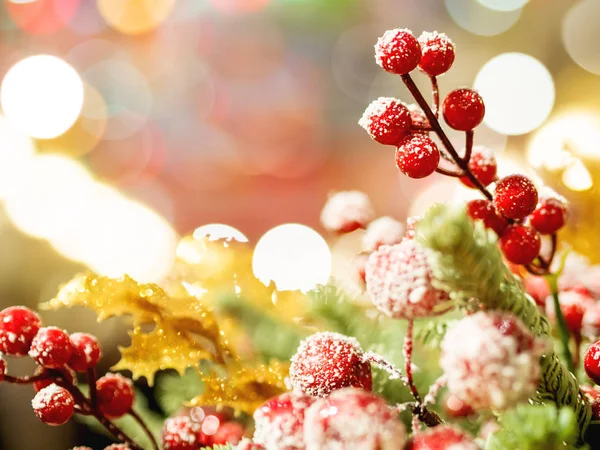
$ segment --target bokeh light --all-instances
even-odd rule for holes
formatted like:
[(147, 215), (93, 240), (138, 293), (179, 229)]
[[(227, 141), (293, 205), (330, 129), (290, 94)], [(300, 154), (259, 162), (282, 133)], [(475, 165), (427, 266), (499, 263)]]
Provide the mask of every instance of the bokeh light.
[(445, 4), (449, 14), (454, 21), (461, 27), (474, 34), (484, 36), (491, 36), (503, 33), (513, 26), (517, 21), (521, 14), (521, 9), (517, 9), (512, 11), (498, 11), (490, 9), (479, 2), (475, 0), (445, 0)]
[(35, 152), (35, 148), (32, 139), (16, 127), (2, 116), (0, 116), (0, 200), (11, 194), (31, 165)]
[(45, 35), (53, 33), (65, 27), (73, 18), (79, 9), (81, 0), (42, 0), (28, 1), (20, 0), (18, 1), (10, 0), (5, 3), (6, 11), (15, 24), (28, 33), (35, 35)]
[(176, 0), (97, 0), (97, 6), (100, 13), (111, 27), (120, 32), (125, 34), (136, 35), (145, 33), (153, 30), (165, 20), (171, 12)]
[(597, 0), (584, 0), (574, 4), (565, 17), (563, 22), (562, 33), (563, 42), (570, 57), (580, 66), (584, 69), (595, 74), (600, 74), (600, 52), (598, 52), (598, 42), (600, 42), (600, 28), (598, 25), (600, 22), (600, 2)]
[(331, 252), (325, 240), (314, 230), (304, 225), (298, 224), (284, 224), (271, 229), (261, 237), (255, 248), (252, 264), (255, 276), (264, 283), (269, 284), (272, 280), (279, 290), (298, 290), (307, 291), (318, 285), (327, 283), (331, 272)]
[(49, 139), (59, 136), (69, 129), (76, 121), (81, 111), (84, 98), (84, 90), (82, 80), (74, 69), (68, 64), (55, 56), (45, 55), (35, 55), (22, 60), (13, 66), (4, 77), (1, 87), (0, 99), (4, 113), (8, 119), (32, 137), (43, 139)]
[(221, 239), (230, 240), (235, 240), (239, 242), (248, 242), (248, 238), (239, 230), (231, 226), (223, 224), (209, 224), (196, 228), (193, 233), (193, 239), (201, 239), (206, 238), (212, 241)]
[(530, 0), (476, 0), (481, 4), (487, 8), (499, 11), (513, 11), (521, 8), (527, 4)]
[(232, 14), (239, 13), (247, 13), (256, 12), (264, 8), (269, 4), (270, 0), (208, 0), (209, 4), (214, 8), (219, 11)]
[(593, 181), (590, 173), (581, 160), (577, 159), (562, 173), (562, 181), (566, 187), (574, 191), (584, 191), (590, 189), (593, 185)]
[(555, 93), (554, 85), (551, 75), (544, 65), (536, 59), (528, 55), (520, 53), (504, 53), (488, 61), (479, 72), (475, 80), (474, 86), (481, 94), (486, 105), (485, 124), (497, 132), (509, 135), (518, 135), (528, 133), (543, 123), (549, 115), (554, 105)]

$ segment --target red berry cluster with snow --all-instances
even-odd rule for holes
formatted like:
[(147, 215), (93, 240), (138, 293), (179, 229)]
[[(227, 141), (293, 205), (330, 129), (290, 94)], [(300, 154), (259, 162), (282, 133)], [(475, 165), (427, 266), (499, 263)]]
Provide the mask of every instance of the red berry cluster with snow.
[(335, 233), (348, 233), (367, 226), (374, 218), (374, 211), (368, 196), (362, 192), (358, 191), (342, 191), (331, 194), (321, 213), (321, 222), (324, 228)]
[(548, 343), (543, 339), (536, 336), (511, 314), (499, 312), (485, 312), (481, 311), (462, 319), (449, 330), (442, 341), (440, 364), (447, 379), (449, 392), (474, 409), (489, 409), (500, 410), (508, 408), (533, 396), (539, 381), (540, 373), (539, 359), (548, 349)]

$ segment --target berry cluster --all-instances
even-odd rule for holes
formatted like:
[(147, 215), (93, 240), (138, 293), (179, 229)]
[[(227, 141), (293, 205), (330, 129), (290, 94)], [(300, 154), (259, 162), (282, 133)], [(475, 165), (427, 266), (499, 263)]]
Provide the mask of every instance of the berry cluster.
[[(534, 274), (548, 274), (556, 242), (555, 233), (564, 226), (567, 218), (566, 202), (555, 194), (540, 195), (531, 180), (517, 173), (498, 180), (496, 159), (490, 150), (480, 146), (473, 146), (473, 131), (484, 119), (485, 105), (481, 96), (474, 90), (467, 88), (456, 89), (447, 94), (441, 105), (441, 113), (446, 124), (453, 129), (466, 132), (466, 146), (461, 157), (455, 149), (439, 123), (438, 113), (440, 109), (437, 76), (442, 75), (450, 69), (455, 59), (455, 46), (445, 33), (424, 32), (418, 39), (407, 29), (387, 30), (375, 46), (376, 63), (390, 73), (400, 76), (419, 105), (407, 105), (395, 98), (378, 98), (367, 107), (359, 123), (376, 142), (396, 147), (395, 161), (400, 171), (411, 178), (424, 178), (436, 172), (459, 178), (464, 185), (478, 189), (484, 194), (485, 199), (470, 201), (467, 207), (470, 216), (498, 234), (502, 251), (509, 262), (525, 266)], [(432, 80), (434, 104), (430, 107), (409, 74), (418, 68)], [(541, 257), (541, 235), (552, 235), (553, 249), (549, 258)], [(433, 131), (442, 143), (441, 149), (430, 135)], [(495, 187), (493, 194), (486, 189), (494, 183)]]

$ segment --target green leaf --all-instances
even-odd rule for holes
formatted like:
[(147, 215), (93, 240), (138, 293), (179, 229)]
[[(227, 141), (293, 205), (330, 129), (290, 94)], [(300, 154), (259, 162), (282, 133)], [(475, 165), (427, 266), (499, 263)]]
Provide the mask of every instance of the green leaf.
[(176, 373), (164, 373), (160, 375), (157, 382), (155, 391), (156, 399), (161, 408), (167, 416), (173, 415), (181, 408), (184, 403), (189, 401), (198, 395), (203, 391), (204, 385), (197, 370), (193, 369), (188, 369), (182, 377)]

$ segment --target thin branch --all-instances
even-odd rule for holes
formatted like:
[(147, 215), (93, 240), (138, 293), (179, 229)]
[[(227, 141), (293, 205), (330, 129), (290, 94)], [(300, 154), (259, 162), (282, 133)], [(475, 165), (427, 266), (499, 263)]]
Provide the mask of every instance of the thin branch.
[(89, 387), (89, 391), (91, 407), (93, 410), (97, 409), (97, 390), (96, 383), (97, 379), (96, 368), (90, 368), (87, 372), (88, 383)]
[(132, 409), (128, 412), (140, 426), (144, 431), (147, 436), (148, 436), (152, 443), (154, 450), (159, 450), (159, 447), (157, 442), (153, 434), (148, 427), (141, 417)]
[(14, 384), (31, 384), (35, 382), (40, 381), (49, 380), (54, 378), (50, 373), (46, 372), (42, 374), (33, 376), (27, 376), (19, 377), (7, 375), (4, 376), (3, 381)]
[(362, 355), (364, 360), (371, 363), (384, 370), (390, 375), (390, 379), (401, 379), (408, 387), (408, 382), (400, 370), (396, 368), (393, 364), (388, 361), (382, 356), (372, 352), (367, 352)]
[(436, 398), (440, 391), (447, 383), (447, 379), (445, 375), (442, 375), (431, 385), (427, 394), (424, 398), (423, 405), (421, 406), (425, 407), (431, 404), (435, 403)]
[(407, 382), (413, 396), (418, 404), (421, 404), (421, 399), (417, 389), (414, 383), (412, 372), (412, 360), (413, 340), (412, 342), (413, 334), (413, 330), (414, 320), (410, 319), (408, 322), (408, 327), (405, 335), (403, 347), (403, 354), (405, 361), (405, 369)]
[(467, 164), (469, 163), (471, 158), (473, 146), (474, 138), (474, 132), (473, 130), (469, 130), (465, 132), (466, 141), (465, 146), (465, 154), (463, 158), (463, 161)]
[(440, 102), (439, 89), (437, 79), (435, 76), (431, 76), (430, 78), (432, 86), (433, 100), (433, 107), (432, 109), (434, 114), (436, 118), (439, 117), (439, 106)]
[(436, 168), (436, 172), (446, 176), (459, 178), (465, 176), (463, 173), (457, 172), (452, 171), (439, 166)]

